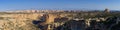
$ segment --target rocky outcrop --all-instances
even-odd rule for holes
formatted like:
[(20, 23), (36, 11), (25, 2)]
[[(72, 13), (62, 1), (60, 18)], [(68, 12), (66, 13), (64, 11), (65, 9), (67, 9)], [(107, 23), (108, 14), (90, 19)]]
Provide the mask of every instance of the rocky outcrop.
[(38, 28), (34, 26), (31, 22), (33, 21), (31, 20), (17, 20), (14, 19), (10, 20), (0, 20), (0, 30), (40, 30)]

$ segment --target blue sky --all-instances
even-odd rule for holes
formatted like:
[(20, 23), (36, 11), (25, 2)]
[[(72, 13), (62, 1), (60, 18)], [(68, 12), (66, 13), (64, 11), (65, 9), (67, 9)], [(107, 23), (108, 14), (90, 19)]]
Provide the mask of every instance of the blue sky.
[(6, 10), (11, 10), (24, 9), (39, 9), (43, 8), (48, 9), (53, 9), (57, 8), (68, 9), (66, 8), (70, 9), (68, 8), (75, 9), (95, 9), (102, 10), (106, 8), (108, 8), (112, 10), (119, 10), (120, 8), (120, 0), (0, 0), (0, 10), (3, 10), (1, 11)]

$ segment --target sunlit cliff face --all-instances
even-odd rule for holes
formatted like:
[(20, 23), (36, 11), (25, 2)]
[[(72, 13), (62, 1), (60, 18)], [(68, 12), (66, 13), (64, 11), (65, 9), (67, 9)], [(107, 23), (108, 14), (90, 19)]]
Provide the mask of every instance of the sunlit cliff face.
[(43, 14), (43, 17), (42, 15), (40, 19), (44, 21), (45, 22), (41, 24), (50, 24), (54, 23), (55, 19), (56, 18), (60, 18), (60, 15), (54, 14)]
[(57, 16), (56, 15), (48, 14), (47, 18), (46, 16), (46, 21), (45, 21), (47, 24), (54, 23), (54, 20)]

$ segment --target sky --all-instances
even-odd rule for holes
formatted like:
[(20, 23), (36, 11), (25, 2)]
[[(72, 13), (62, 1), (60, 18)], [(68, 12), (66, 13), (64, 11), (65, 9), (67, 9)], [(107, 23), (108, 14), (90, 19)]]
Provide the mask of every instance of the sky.
[(15, 10), (28, 9), (44, 9), (42, 8), (47, 9), (59, 9), (57, 8), (62, 9), (87, 9), (96, 10), (94, 9), (99, 10), (104, 10), (106, 8), (113, 10), (119, 10), (120, 8), (120, 0), (0, 0), (0, 11), (7, 10)]

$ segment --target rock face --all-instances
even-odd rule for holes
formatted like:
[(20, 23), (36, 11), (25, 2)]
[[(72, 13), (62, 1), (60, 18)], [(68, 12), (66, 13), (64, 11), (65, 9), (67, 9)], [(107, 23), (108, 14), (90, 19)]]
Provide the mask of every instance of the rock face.
[[(59, 16), (61, 15), (53, 14), (43, 14), (45, 15), (41, 16), (40, 20), (43, 20), (41, 21), (33, 21), (33, 24), (37, 25), (40, 29), (45, 30), (52, 30), (56, 27), (61, 25), (63, 21), (64, 22), (66, 20), (68, 20), (68, 18), (64, 18)], [(59, 17), (59, 18), (58, 19), (58, 17)], [(61, 22), (61, 23), (60, 24), (60, 22)]]
[[(41, 30), (37, 27), (35, 27), (37, 26), (32, 23), (34, 20), (38, 20), (39, 18), (42, 22), (42, 20), (44, 21), (40, 24), (46, 24), (42, 26), (45, 26), (44, 29), (48, 29), (46, 28), (51, 29), (49, 28), (52, 24), (53, 22), (54, 24), (54, 19), (58, 17), (60, 17), (56, 14), (44, 14), (44, 15), (40, 13), (30, 13), (28, 14), (6, 14), (0, 15), (0, 30)], [(40, 18), (41, 18), (42, 19), (40, 19)], [(48, 25), (49, 24), (51, 25)]]
[(49, 24), (54, 23), (54, 19), (58, 16), (52, 14), (48, 14), (48, 17), (46, 19), (46, 23)]
[(33, 13), (35, 14), (8, 14), (0, 15), (1, 18), (4, 18), (2, 19), (0, 19), (0, 30), (41, 30), (33, 25), (35, 24), (32, 24), (32, 21), (36, 19), (38, 19), (38, 17), (39, 17), (43, 14), (39, 14)]
[(7, 20), (0, 20), (0, 29), (3, 30), (40, 30), (38, 29), (31, 23), (33, 21), (31, 20), (15, 20), (11, 21)]

